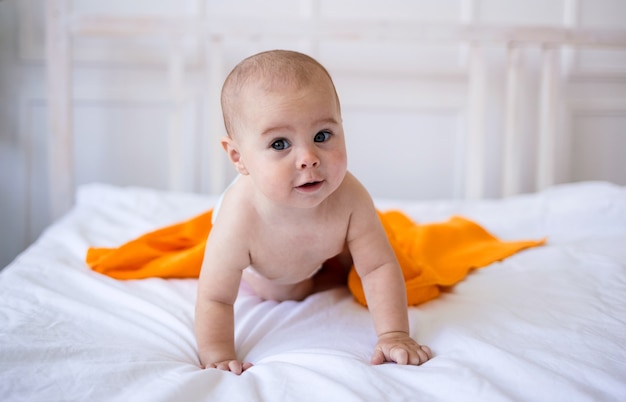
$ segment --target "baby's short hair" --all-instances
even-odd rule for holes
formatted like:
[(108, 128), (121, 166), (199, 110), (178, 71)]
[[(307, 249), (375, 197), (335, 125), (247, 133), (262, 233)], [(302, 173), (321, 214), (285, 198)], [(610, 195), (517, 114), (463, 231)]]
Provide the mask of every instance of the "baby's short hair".
[(339, 101), (333, 81), (326, 68), (313, 58), (303, 53), (287, 50), (270, 50), (253, 55), (241, 61), (230, 73), (227, 77), (222, 88), (221, 97), (221, 104), (225, 127), (228, 134), (231, 138), (234, 132), (233, 123), (237, 115), (237, 96), (247, 86), (253, 83), (269, 91), (282, 86), (296, 86), (297, 88), (308, 85), (317, 76), (314, 72), (320, 72), (327, 77), (332, 87), (339, 108)]

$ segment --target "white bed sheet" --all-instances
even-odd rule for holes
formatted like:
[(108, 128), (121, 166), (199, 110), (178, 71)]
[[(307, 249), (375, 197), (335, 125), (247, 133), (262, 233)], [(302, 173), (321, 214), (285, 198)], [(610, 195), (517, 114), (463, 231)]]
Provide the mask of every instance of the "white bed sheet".
[(546, 246), (530, 249), (476, 272), (432, 302), (410, 309), (413, 337), (432, 348), (436, 357), (422, 366), (369, 365), (375, 337), (367, 310), (355, 303), (345, 288), (316, 294), (301, 302), (263, 302), (242, 288), (236, 304), (236, 343), (239, 356), (256, 364), (241, 376), (199, 368), (192, 325), (196, 280), (154, 280), (118, 281), (93, 272), (83, 263), (87, 246), (116, 246), (147, 231), (200, 213), (213, 205), (215, 198), (134, 188), (122, 188), (96, 184), (80, 188), (76, 207), (0, 273), (0, 401), (186, 401), (217, 400), (378, 401), (382, 400), (485, 401), (514, 400), (541, 401), (626, 401), (626, 188), (596, 181), (555, 187), (541, 193), (500, 200), (468, 202), (405, 202), (376, 200), (380, 208), (400, 207), (420, 223), (443, 220), (456, 213), (475, 220), (503, 239), (549, 238)]

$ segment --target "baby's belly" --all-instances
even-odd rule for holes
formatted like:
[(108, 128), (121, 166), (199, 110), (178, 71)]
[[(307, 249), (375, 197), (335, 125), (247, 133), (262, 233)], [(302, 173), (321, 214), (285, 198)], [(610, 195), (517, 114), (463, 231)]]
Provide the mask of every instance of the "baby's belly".
[(285, 284), (283, 285), (298, 283), (310, 278), (314, 276), (322, 268), (322, 264), (311, 270), (308, 269), (304, 270), (297, 270), (297, 273), (292, 270), (289, 270), (281, 275), (281, 274), (272, 273), (272, 275), (265, 275), (252, 266), (247, 267), (244, 272), (245, 273), (244, 277), (249, 276), (255, 278), (260, 278), (278, 284)]

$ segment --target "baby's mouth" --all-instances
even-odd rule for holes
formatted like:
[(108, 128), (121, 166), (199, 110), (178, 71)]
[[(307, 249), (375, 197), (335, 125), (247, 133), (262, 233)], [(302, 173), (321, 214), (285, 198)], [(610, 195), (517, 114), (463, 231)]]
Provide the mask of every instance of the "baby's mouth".
[(305, 190), (313, 190), (319, 188), (323, 182), (324, 181), (311, 181), (313, 182), (308, 182), (301, 185), (297, 187), (298, 189)]

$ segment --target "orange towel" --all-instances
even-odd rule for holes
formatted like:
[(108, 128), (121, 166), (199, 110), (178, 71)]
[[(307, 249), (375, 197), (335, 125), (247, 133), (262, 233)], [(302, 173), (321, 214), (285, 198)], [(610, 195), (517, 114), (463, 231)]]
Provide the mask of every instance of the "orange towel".
[[(467, 219), (456, 216), (445, 222), (422, 225), (417, 225), (401, 212), (397, 211), (383, 212), (379, 216), (401, 267), (405, 281), (408, 305), (413, 306), (436, 298), (440, 293), (440, 287), (453, 285), (463, 280), (470, 270), (483, 267), (507, 257), (521, 250), (545, 243), (545, 239), (537, 241), (500, 241), (479, 225)], [(360, 278), (353, 268), (349, 273), (348, 285), (354, 297), (360, 304), (367, 305)]]
[(213, 209), (189, 220), (150, 232), (117, 248), (90, 248), (87, 253), (86, 262), (93, 270), (117, 279), (143, 279), (151, 277), (172, 278), (198, 278), (201, 268), (206, 240), (212, 226), (211, 220)]
[[(482, 267), (507, 257), (523, 249), (543, 244), (546, 240), (505, 242), (497, 239), (476, 223), (460, 217), (454, 217), (445, 223), (418, 225), (398, 210), (378, 214), (402, 268), (407, 290), (408, 305), (416, 305), (437, 297), (441, 286), (450, 286), (462, 280), (470, 270)], [(200, 272), (206, 240), (211, 229), (212, 210), (185, 221), (148, 233), (117, 248), (89, 248), (85, 261), (93, 270), (117, 279), (141, 279), (150, 277), (173, 278), (197, 278)], [(360, 279), (353, 267), (348, 278), (348, 287), (357, 301), (366, 306), (365, 298)]]

